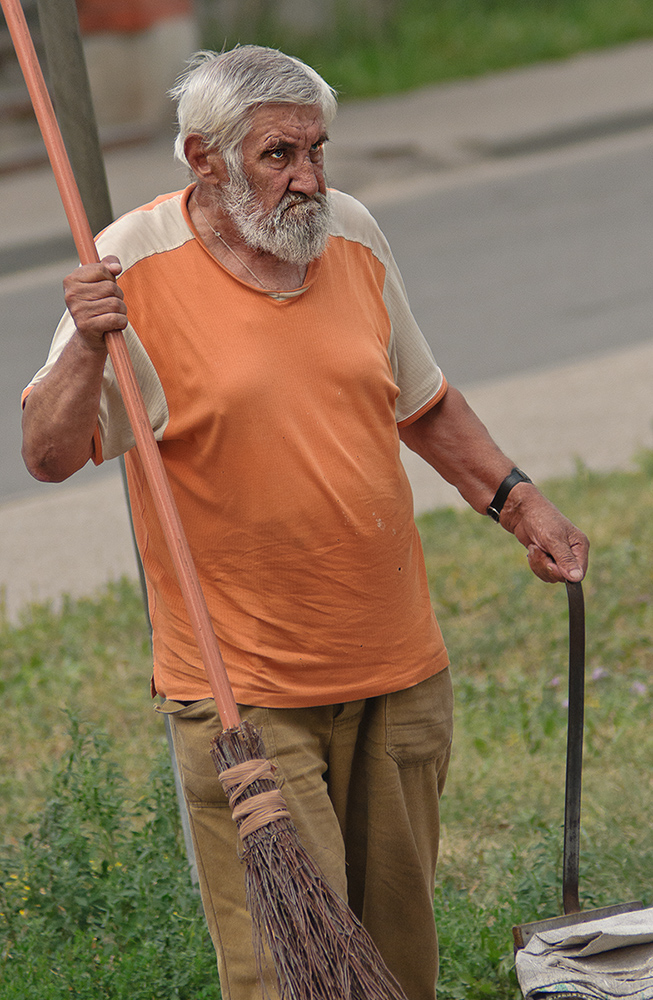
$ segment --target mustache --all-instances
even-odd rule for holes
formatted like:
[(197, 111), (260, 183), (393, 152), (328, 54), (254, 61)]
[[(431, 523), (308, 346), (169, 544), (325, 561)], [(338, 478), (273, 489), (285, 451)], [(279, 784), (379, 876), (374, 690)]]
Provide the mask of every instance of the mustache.
[(300, 218), (315, 215), (327, 207), (327, 196), (318, 192), (313, 195), (304, 194), (299, 191), (285, 194), (272, 214), (272, 219), (276, 221), (280, 220), (290, 209), (296, 208), (300, 214)]
[(283, 211), (296, 205), (308, 205), (322, 207), (326, 204), (327, 199), (325, 194), (318, 192), (314, 195), (308, 195), (302, 192), (289, 192), (283, 196), (277, 207), (279, 211)]

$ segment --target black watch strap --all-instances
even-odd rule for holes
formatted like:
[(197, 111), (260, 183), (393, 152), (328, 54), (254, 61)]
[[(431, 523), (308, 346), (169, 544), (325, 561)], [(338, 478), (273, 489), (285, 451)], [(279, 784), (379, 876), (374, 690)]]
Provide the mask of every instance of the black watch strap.
[(521, 482), (532, 483), (532, 480), (521, 471), (515, 467), (501, 483), (493, 499), (487, 509), (487, 514), (498, 523), (500, 520), (500, 514), (507, 498), (510, 492), (514, 486)]

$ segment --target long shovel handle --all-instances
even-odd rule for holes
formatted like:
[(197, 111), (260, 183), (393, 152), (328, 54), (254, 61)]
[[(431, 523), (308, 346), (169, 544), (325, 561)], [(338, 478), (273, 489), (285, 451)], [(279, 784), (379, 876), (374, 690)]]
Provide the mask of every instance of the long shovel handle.
[(579, 890), (579, 856), (583, 742), (585, 663), (585, 620), (582, 584), (567, 582), (567, 589), (569, 612), (569, 677), (568, 718), (563, 865), (563, 906), (565, 914), (580, 913)]
[[(240, 726), (240, 717), (214, 631), (206, 603), (133, 367), (122, 331), (113, 331), (106, 334), (106, 342), (155, 507), (174, 566), (190, 620), (224, 729)], [(0, 0), (7, 24), (28, 90), (80, 260), (84, 264), (98, 262), (99, 257), (40, 66), (19, 0)]]

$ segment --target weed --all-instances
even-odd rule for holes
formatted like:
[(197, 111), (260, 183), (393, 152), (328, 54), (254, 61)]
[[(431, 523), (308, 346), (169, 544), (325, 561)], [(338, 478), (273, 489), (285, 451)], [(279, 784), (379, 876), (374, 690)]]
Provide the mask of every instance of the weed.
[(69, 724), (70, 747), (50, 773), (51, 790), (36, 830), (0, 856), (0, 994), (7, 1000), (29, 997), (129, 998), (133, 1000), (214, 1000), (220, 995), (212, 950), (200, 911), (199, 899), (192, 887), (180, 840), (178, 814), (168, 759), (160, 756), (145, 795), (132, 802), (105, 734), (84, 729), (73, 715)]

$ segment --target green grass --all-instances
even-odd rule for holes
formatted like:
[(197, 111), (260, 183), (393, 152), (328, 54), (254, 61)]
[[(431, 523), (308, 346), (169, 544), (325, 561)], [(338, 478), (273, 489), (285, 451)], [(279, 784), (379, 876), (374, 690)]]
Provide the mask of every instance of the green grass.
[(341, 4), (330, 30), (319, 32), (315, 38), (293, 37), (291, 25), (276, 29), (268, 16), (252, 17), (252, 4), (247, 5), (247, 19), (240, 30), (226, 36), (218, 23), (209, 24), (205, 29), (205, 46), (219, 49), (241, 42), (257, 42), (281, 48), (314, 65), (345, 99), (397, 92), (430, 84), (529, 64), (536, 61), (564, 58), (581, 52), (653, 37), (653, 5), (647, 0), (509, 0), (398, 0), (366, 5), (375, 13), (370, 17), (353, 15), (358, 5)]
[[(487, 996), (501, 1000), (520, 996), (511, 970), (510, 929), (513, 924), (561, 913), (561, 866), (566, 736), (567, 604), (564, 589), (542, 585), (527, 569), (523, 550), (514, 539), (489, 532), (486, 522), (470, 513), (444, 510), (425, 516), (420, 522), (435, 603), (452, 658), (456, 680), (457, 724), (453, 761), (444, 802), (444, 830), (436, 907), (440, 912), (442, 960), (440, 1000)], [(592, 539), (590, 570), (584, 586), (587, 616), (587, 670), (581, 861), (581, 900), (584, 908), (639, 899), (653, 906), (653, 843), (649, 835), (653, 806), (651, 708), (653, 652), (653, 521), (650, 502), (653, 471), (649, 455), (638, 474), (596, 475), (580, 470), (575, 479), (548, 483), (547, 493)]]
[[(117, 1000), (212, 1000), (219, 996), (213, 954), (187, 873), (161, 722), (148, 703), (149, 650), (138, 591), (126, 582), (91, 600), (67, 604), (60, 615), (38, 607), (27, 609), (21, 625), (1, 628), (3, 727), (0, 807), (4, 844), (0, 850), (0, 995), (8, 1000), (78, 998)], [(436, 900), (442, 955), (439, 1000), (514, 1000), (520, 995), (512, 969), (511, 925), (560, 913), (562, 831), (566, 716), (567, 608), (564, 587), (548, 587), (531, 576), (522, 547), (488, 520), (468, 511), (439, 510), (419, 519), (434, 600), (453, 663), (457, 702), (454, 753), (443, 805), (442, 849)], [(599, 475), (580, 469), (575, 477), (546, 484), (549, 496), (589, 533), (592, 543), (590, 571), (584, 587), (587, 607), (587, 692), (581, 858), (581, 899), (585, 908), (637, 898), (653, 905), (653, 843), (649, 834), (653, 809), (651, 704), (653, 652), (653, 456), (645, 455), (637, 472)]]
[(86, 1000), (172, 1000), (176, 998), (216, 1000), (219, 995), (212, 948), (199, 911), (199, 897), (192, 891), (180, 845), (179, 826), (168, 762), (161, 754), (145, 788), (126, 790), (124, 779), (103, 735), (86, 733), (74, 716), (69, 716), (70, 746), (52, 771), (47, 801), (33, 830), (13, 849), (5, 849), (0, 860), (0, 984), (3, 1000), (55, 1000), (67, 996)]
[(163, 738), (158, 720), (154, 716), (146, 681), (151, 671), (150, 649), (140, 594), (128, 582), (107, 588), (101, 598), (66, 602), (60, 615), (45, 606), (26, 608), (23, 623), (13, 627), (0, 624), (0, 695), (3, 707), (3, 738), (0, 744), (0, 830), (20, 836), (32, 810), (43, 799), (45, 777), (35, 762), (59, 757), (67, 743), (67, 721), (61, 708), (72, 708), (96, 726), (122, 738), (124, 750), (124, 769), (131, 784), (145, 784)]

